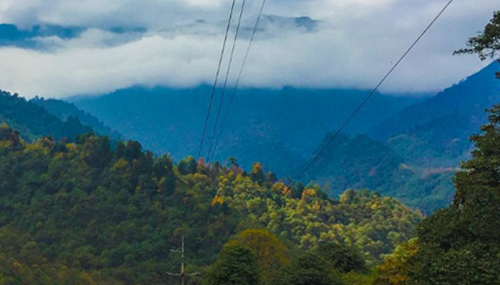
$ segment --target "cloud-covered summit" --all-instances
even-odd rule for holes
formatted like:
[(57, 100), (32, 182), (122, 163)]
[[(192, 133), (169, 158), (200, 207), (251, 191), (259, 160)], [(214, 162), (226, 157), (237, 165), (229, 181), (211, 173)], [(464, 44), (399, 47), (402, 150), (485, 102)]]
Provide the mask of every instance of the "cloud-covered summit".
[[(63, 97), (80, 94), (99, 94), (135, 85), (164, 85), (174, 87), (189, 87), (212, 82), (214, 75), (231, 0), (152, 0), (142, 1), (120, 0), (46, 0), (2, 0), (0, 4), (0, 22), (16, 26), (20, 36), (7, 38), (7, 33), (0, 34), (0, 88), (18, 92), (25, 96)], [(398, 58), (445, 4), (445, 0), (269, 0), (242, 82), (242, 87), (258, 87), (279, 88), (285, 86), (321, 88), (371, 88)], [(498, 6), (489, 0), (456, 1), (381, 91), (418, 93), (437, 91), (454, 83), (486, 65), (471, 57), (452, 57), (453, 50), (463, 47), (467, 39), (481, 29)], [(247, 1), (248, 5), (243, 20), (241, 39), (237, 44), (235, 71), (241, 62), (261, 1)]]

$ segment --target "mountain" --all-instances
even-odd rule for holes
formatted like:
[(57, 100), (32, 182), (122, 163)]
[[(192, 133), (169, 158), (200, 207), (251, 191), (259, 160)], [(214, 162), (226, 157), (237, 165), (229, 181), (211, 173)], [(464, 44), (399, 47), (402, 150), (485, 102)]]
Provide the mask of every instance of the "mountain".
[(62, 120), (45, 109), (15, 94), (11, 94), (0, 90), (0, 124), (5, 123), (17, 129), (23, 138), (30, 141), (43, 136), (51, 136), (57, 139), (66, 138), (73, 139), (78, 135), (93, 132), (92, 128), (83, 125), (77, 117), (69, 116), (66, 120)]
[(438, 94), (420, 103), (407, 107), (374, 128), (369, 134), (373, 138), (387, 142), (392, 148), (410, 163), (418, 165), (433, 167), (457, 167), (460, 161), (469, 157), (472, 146), (468, 138), (477, 132), (482, 124), (487, 121), (485, 110), (500, 102), (500, 81), (495, 78), (495, 73), (500, 70), (499, 62), (494, 62), (486, 68)]
[(71, 117), (78, 118), (81, 123), (92, 128), (98, 134), (107, 136), (114, 140), (119, 140), (122, 136), (121, 134), (105, 125), (95, 117), (90, 114), (78, 109), (75, 105), (61, 100), (39, 98), (37, 97), (29, 101), (45, 109), (49, 112), (57, 116), (60, 120), (67, 121)]
[(416, 207), (429, 214), (438, 209), (446, 207), (451, 203), (455, 190), (451, 178), (458, 169), (461, 161), (469, 158), (473, 146), (469, 139), (488, 119), (485, 110), (500, 102), (500, 81), (495, 78), (495, 74), (500, 68), (500, 64), (495, 62), (474, 75), (428, 99), (405, 108), (372, 129), (367, 136), (360, 136), (351, 139), (341, 135), (325, 152), (308, 172), (304, 181), (311, 180), (322, 183), (328, 183), (334, 192), (349, 188), (368, 188), (389, 196), (396, 197), (412, 207)]
[[(471, 159), (463, 163), (460, 170), (455, 176), (456, 194), (451, 205), (425, 219), (418, 228), (417, 234), (418, 238), (412, 240), (402, 245), (392, 255), (386, 256), (385, 262), (379, 269), (381, 281), (373, 284), (473, 284), (496, 285), (500, 279), (500, 218), (499, 214), (500, 204), (500, 178), (499, 174), (500, 164), (500, 105), (496, 105), (488, 115), (488, 123), (483, 126), (477, 135), (472, 138), (475, 146)], [(392, 280), (404, 280), (404, 283), (394, 282)], [(498, 16), (500, 21), (500, 12)]]
[[(374, 140), (364, 135), (359, 135), (352, 138), (341, 135), (336, 138), (335, 142), (326, 148), (322, 154), (306, 173), (303, 179), (304, 182), (313, 181), (322, 185), (327, 185), (333, 195), (340, 193), (346, 189), (360, 189), (367, 188), (386, 196), (395, 197), (411, 207), (419, 209), (428, 215), (438, 209), (448, 206), (453, 196), (454, 190), (451, 178), (455, 172), (455, 168), (443, 168), (422, 170), (420, 167), (408, 164), (405, 160), (386, 143)], [(324, 148), (324, 144), (329, 140), (331, 136), (327, 136), (324, 143), (319, 147), (317, 151)]]
[[(497, 62), (433, 97), (420, 99), (384, 96), (377, 94), (348, 127), (345, 136), (340, 137), (305, 176), (302, 183), (313, 181), (330, 187), (333, 195), (350, 188), (366, 188), (400, 199), (410, 206), (418, 208), (427, 213), (447, 206), (453, 197), (454, 187), (451, 178), (456, 171), (461, 161), (469, 157), (472, 146), (469, 139), (487, 119), (484, 111), (500, 101), (500, 83), (495, 78), (495, 72), (500, 68)], [(321, 148), (325, 135), (337, 129), (366, 95), (365, 91), (333, 90), (315, 90), (286, 88), (282, 90), (241, 90), (237, 96), (220, 144), (214, 149), (212, 159), (223, 162), (230, 157), (236, 157), (242, 167), (249, 170), (253, 162), (259, 161), (280, 175), (294, 178), (309, 160), (314, 152)], [(75, 105), (95, 115), (128, 137), (144, 142), (146, 147), (160, 154), (170, 150), (175, 158), (197, 153), (207, 105), (210, 88), (206, 86), (192, 89), (148, 88), (136, 87), (97, 97), (71, 98)], [(213, 117), (208, 129), (207, 146), (209, 141)]]
[[(295, 175), (290, 161), (294, 161), (294, 165), (300, 165), (295, 161), (308, 158), (326, 134), (338, 127), (367, 95), (367, 91), (345, 90), (320, 90), (285, 88), (281, 90), (257, 89), (246, 89), (238, 91), (218, 147), (214, 151), (214, 160), (224, 161), (229, 157), (237, 157), (241, 165), (249, 169), (254, 161), (259, 161), (276, 171), (281, 175)], [(174, 158), (197, 154), (211, 90), (208, 86), (189, 89), (176, 89), (161, 87), (152, 88), (136, 87), (117, 91), (113, 93), (97, 97), (80, 97), (68, 99), (78, 107), (94, 115), (111, 127), (129, 138), (141, 141), (145, 147), (157, 153), (170, 152)], [(418, 101), (420, 99), (377, 95), (373, 99), (354, 121), (349, 131), (350, 134), (365, 133), (398, 111)], [(215, 115), (213, 114), (209, 125), (207, 138), (209, 143)], [(203, 150), (203, 156), (207, 156), (208, 146)], [(218, 106), (219, 102), (217, 98), (213, 106)]]
[[(375, 141), (365, 136), (359, 135), (353, 138), (350, 138), (344, 135), (339, 135), (336, 139), (334, 143), (329, 146), (307, 172), (304, 181), (314, 180), (323, 184), (328, 183), (334, 192), (337, 193), (344, 191), (344, 189), (353, 188), (359, 189), (368, 187), (375, 191), (387, 191), (384, 187), (388, 186), (388, 181), (394, 182), (394, 177), (399, 177), (403, 180), (406, 179), (414, 173), (404, 164), (404, 160), (389, 147), (381, 142)], [(317, 149), (322, 149), (331, 136), (327, 136), (323, 144)]]
[(367, 191), (347, 191), (337, 199), (329, 198), (319, 186), (288, 188), (257, 163), (248, 174), (233, 163), (229, 168), (214, 164), (196, 163), (192, 157), (183, 159), (176, 166), (168, 155), (156, 156), (149, 152), (144, 152), (138, 141), (118, 142), (111, 146), (109, 138), (92, 135), (82, 136), (74, 143), (45, 138), (31, 144), (20, 140), (15, 131), (4, 125), (0, 127), (0, 245), (0, 264), (1, 280), (7, 284), (112, 284), (116, 285), (159, 284), (165, 272), (175, 267), (178, 257), (169, 251), (178, 247), (184, 234), (191, 269), (211, 264), (222, 247), (232, 236), (245, 229), (268, 229), (292, 250), (308, 251), (323, 242), (336, 242), (356, 246), (372, 265), (402, 242), (412, 237), (416, 225), (423, 218), (396, 200)]

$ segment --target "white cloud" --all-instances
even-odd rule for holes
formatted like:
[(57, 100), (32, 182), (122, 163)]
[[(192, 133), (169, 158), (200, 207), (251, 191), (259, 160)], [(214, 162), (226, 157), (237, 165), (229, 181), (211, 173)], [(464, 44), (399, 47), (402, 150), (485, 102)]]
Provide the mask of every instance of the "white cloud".
[[(79, 94), (99, 94), (139, 84), (185, 87), (212, 83), (221, 43), (224, 22), (230, 0), (173, 0), (169, 1), (95, 0), (78, 1), (70, 0), (53, 0), (41, 2), (36, 0), (3, 0), (0, 4), (0, 20), (24, 26), (36, 24), (54, 24), (66, 26), (91, 27), (77, 38), (66, 40), (54, 37), (36, 39), (44, 49), (34, 50), (11, 47), (0, 48), (0, 88), (18, 92), (25, 96), (63, 97)], [(290, 20), (264, 22), (265, 31), (258, 34), (242, 83), (245, 87), (281, 87), (285, 86), (308, 87), (372, 88), (445, 4), (446, 0), (343, 0), (269, 0), (268, 14), (295, 16), (309, 16), (322, 22), (312, 31), (290, 26)], [(481, 30), (497, 8), (490, 0), (456, 1), (381, 90), (387, 92), (433, 92), (446, 87), (485, 66), (473, 56), (452, 57), (453, 50), (463, 47), (467, 38)], [(112, 27), (146, 27), (148, 32), (118, 34), (104, 31)], [(250, 1), (245, 22), (248, 30), (258, 9), (259, 1)], [(237, 70), (247, 43), (244, 39), (238, 43), (238, 53), (234, 65)], [(193, 24), (199, 18), (207, 21)]]

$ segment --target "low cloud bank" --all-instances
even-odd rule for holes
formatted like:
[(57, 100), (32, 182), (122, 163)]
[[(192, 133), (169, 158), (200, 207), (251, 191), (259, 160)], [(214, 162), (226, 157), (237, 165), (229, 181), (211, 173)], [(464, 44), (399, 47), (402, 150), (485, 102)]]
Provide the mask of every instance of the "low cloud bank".
[[(75, 37), (43, 36), (32, 38), (34, 48), (6, 46), (0, 48), (0, 88), (17, 92), (26, 97), (41, 96), (58, 98), (81, 94), (96, 95), (135, 85), (161, 85), (183, 88), (212, 83), (220, 50), (229, 1), (225, 0), (213, 1), (194, 0), (156, 1), (106, 0), (85, 1), (57, 0), (44, 1), (43, 5), (34, 0), (6, 0), (0, 3), (0, 21), (26, 27), (37, 25), (54, 25), (85, 28)], [(266, 12), (269, 16), (264, 18), (242, 80), (242, 87), (279, 88), (285, 86), (319, 88), (348, 88), (369, 89), (375, 85), (444, 5), (446, 1), (360, 0), (337, 1), (329, 0), (272, 0)], [(484, 27), (497, 7), (487, 0), (454, 3), (442, 18), (380, 91), (387, 93), (421, 93), (438, 91), (477, 71), (486, 65), (472, 56), (452, 56), (453, 51), (464, 46), (466, 40)], [(239, 69), (260, 1), (251, 1), (244, 19), (242, 40), (238, 41), (233, 75)]]

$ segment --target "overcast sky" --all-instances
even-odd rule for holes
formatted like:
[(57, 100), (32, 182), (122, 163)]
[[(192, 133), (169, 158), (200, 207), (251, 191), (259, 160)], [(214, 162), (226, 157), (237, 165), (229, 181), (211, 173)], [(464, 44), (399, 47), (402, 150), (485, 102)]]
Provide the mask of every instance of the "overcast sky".
[[(13, 24), (28, 31), (34, 25), (77, 28), (81, 31), (76, 37), (62, 38), (55, 35), (43, 35), (28, 40), (32, 43), (29, 47), (14, 44), (0, 47), (0, 88), (28, 97), (37, 95), (58, 98), (82, 94), (97, 95), (136, 85), (163, 85), (182, 88), (212, 83), (221, 47), (224, 30), (232, 0), (0, 0), (0, 23)], [(317, 88), (372, 88), (449, 0), (268, 0), (264, 18), (242, 80), (243, 87), (279, 88), (286, 86)], [(464, 47), (466, 40), (480, 31), (500, 6), (498, 0), (456, 0), (413, 52), (381, 89), (384, 93), (405, 93), (414, 94), (439, 91), (486, 66), (474, 56), (451, 56), (454, 50)], [(249, 32), (257, 14), (261, 0), (247, 0), (242, 40), (237, 43), (234, 73), (238, 70), (247, 45)], [(294, 21), (294, 17), (308, 17), (312, 20)]]

